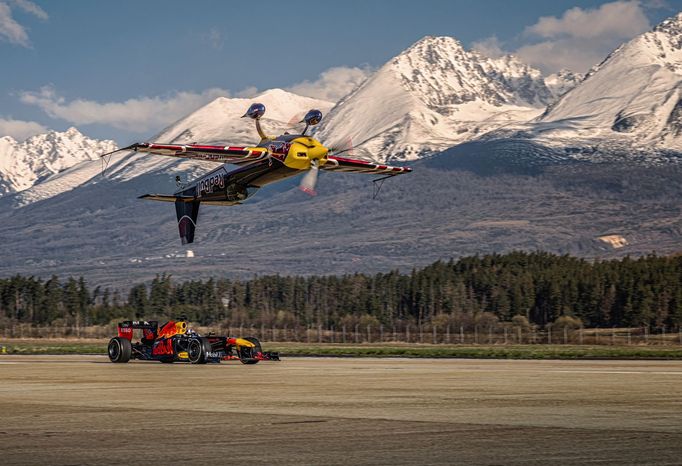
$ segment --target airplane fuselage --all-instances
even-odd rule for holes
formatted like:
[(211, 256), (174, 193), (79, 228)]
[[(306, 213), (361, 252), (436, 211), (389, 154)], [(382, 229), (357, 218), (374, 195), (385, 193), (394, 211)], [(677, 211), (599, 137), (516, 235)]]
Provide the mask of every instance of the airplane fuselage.
[[(239, 204), (249, 198), (261, 187), (288, 178), (305, 173), (299, 185), (300, 190), (311, 195), (315, 195), (315, 188), (320, 170), (350, 173), (366, 173), (382, 176), (374, 181), (382, 183), (388, 178), (411, 171), (410, 167), (399, 167), (338, 156), (351, 149), (335, 150), (331, 155), (329, 149), (313, 138), (305, 135), (309, 127), (319, 124), (323, 114), (317, 109), (310, 110), (299, 123), (306, 123), (302, 134), (285, 134), (275, 138), (269, 137), (262, 129), (260, 121), (265, 112), (265, 105), (254, 102), (243, 116), (253, 119), (261, 142), (255, 147), (205, 145), (196, 143), (181, 144), (149, 142), (137, 143), (102, 155), (102, 157), (121, 151), (133, 150), (139, 152), (220, 163), (224, 164), (171, 194), (144, 194), (139, 198), (174, 203), (182, 245), (193, 243), (200, 204), (225, 205)], [(235, 169), (228, 168), (228, 164), (237, 165)]]
[(178, 196), (190, 196), (203, 203), (218, 205), (232, 205), (240, 203), (252, 195), (261, 187), (299, 174), (309, 169), (312, 160), (317, 160), (319, 164), (325, 164), (328, 151), (320, 142), (308, 136), (284, 134), (274, 139), (263, 140), (257, 147), (263, 147), (268, 149), (270, 155), (261, 160), (255, 161), (231, 170), (229, 164), (225, 164), (203, 176), (190, 185), (175, 193)]

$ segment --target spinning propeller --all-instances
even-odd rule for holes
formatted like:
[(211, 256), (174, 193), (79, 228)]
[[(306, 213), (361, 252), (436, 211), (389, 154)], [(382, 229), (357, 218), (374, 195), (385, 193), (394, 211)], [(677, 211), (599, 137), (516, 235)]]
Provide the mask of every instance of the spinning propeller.
[(310, 168), (306, 174), (303, 177), (299, 185), (299, 189), (307, 194), (312, 196), (316, 195), (315, 187), (317, 182), (318, 175), (319, 169), (319, 163), (317, 159), (313, 159), (310, 164)]
[(343, 154), (353, 155), (354, 148), (352, 140), (349, 135), (349, 137), (341, 142), (340, 142), (338, 146), (331, 146), (329, 149), (329, 155), (337, 156)]
[[(303, 177), (299, 186), (300, 190), (312, 196), (316, 195), (315, 187), (316, 187), (318, 177), (320, 161), (316, 158), (310, 158), (310, 167), (307, 173)], [(309, 111), (299, 123), (305, 123), (306, 125), (301, 135), (305, 135), (309, 127), (319, 124), (322, 118), (322, 112), (316, 109), (314, 109)], [(323, 156), (326, 157), (327, 153)]]
[[(325, 160), (314, 158), (310, 159), (310, 168), (306, 174), (303, 177), (299, 186), (300, 190), (312, 196), (316, 195), (315, 187), (317, 182), (320, 166), (325, 163)], [(331, 155), (335, 156), (346, 153), (350, 154), (353, 149), (352, 139), (349, 138), (337, 147), (329, 147), (326, 155)]]

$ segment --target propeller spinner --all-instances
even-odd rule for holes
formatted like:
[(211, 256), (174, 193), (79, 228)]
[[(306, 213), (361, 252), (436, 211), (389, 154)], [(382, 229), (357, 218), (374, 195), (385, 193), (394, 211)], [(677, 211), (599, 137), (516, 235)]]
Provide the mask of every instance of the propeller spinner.
[[(301, 170), (307, 170), (307, 172), (303, 177), (299, 186), (302, 191), (312, 195), (316, 194), (315, 189), (319, 172), (319, 167), (327, 162), (327, 156), (329, 149), (313, 138), (305, 135), (310, 126), (314, 126), (320, 123), (323, 116), (321, 111), (317, 109), (310, 109), (299, 123), (306, 123), (305, 129), (301, 132), (301, 137), (293, 140), (289, 149), (285, 162), (289, 167)], [(260, 103), (253, 103), (243, 116), (256, 120), (257, 129), (263, 141), (268, 139), (261, 129), (259, 120), (265, 114), (265, 106)]]
[[(316, 144), (306, 150), (306, 155), (310, 161), (310, 167), (307, 172), (303, 177), (298, 188), (309, 195), (316, 195), (315, 187), (317, 182), (320, 164), (325, 164), (328, 149), (318, 142), (314, 140), (310, 139), (311, 143), (313, 140)], [(309, 127), (319, 124), (322, 118), (322, 112), (316, 109), (312, 109), (306, 114), (301, 122), (305, 122), (306, 126), (301, 135), (305, 135)]]

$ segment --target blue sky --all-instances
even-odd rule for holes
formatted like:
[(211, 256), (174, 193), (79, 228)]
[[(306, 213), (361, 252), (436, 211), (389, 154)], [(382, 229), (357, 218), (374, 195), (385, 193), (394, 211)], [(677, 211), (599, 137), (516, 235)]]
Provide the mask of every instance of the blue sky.
[(548, 73), (564, 67), (584, 71), (605, 56), (611, 49), (682, 9), (682, 0), (620, 1), (463, 1), (413, 0), (324, 2), (292, 1), (186, 1), (156, 0), (107, 2), (83, 0), (46, 1), (0, 0), (0, 136), (9, 134), (20, 139), (46, 129), (63, 130), (73, 125), (92, 137), (115, 139), (121, 144), (151, 136), (162, 127), (219, 95), (248, 96), (271, 87), (282, 87), (319, 98), (336, 99), (375, 69), (425, 35), (449, 35), (488, 54), (514, 53)]

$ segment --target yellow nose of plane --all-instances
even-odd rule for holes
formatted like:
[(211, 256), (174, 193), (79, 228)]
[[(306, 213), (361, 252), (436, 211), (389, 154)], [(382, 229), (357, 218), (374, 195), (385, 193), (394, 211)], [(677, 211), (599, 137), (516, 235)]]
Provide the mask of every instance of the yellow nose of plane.
[(284, 163), (288, 167), (300, 170), (306, 170), (310, 169), (312, 160), (317, 160), (319, 165), (323, 165), (326, 161), (328, 149), (315, 139), (307, 136), (303, 136), (293, 140), (290, 148)]

